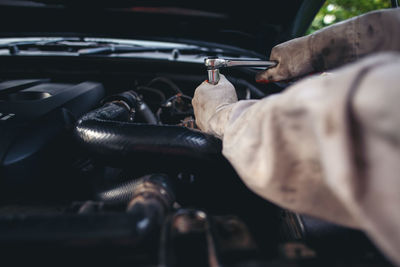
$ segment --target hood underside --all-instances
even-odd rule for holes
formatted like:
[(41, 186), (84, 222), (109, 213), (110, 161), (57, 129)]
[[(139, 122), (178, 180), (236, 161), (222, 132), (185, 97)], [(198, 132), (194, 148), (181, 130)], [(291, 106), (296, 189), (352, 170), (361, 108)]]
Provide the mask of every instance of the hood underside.
[(272, 46), (281, 41), (290, 38), (290, 33), (299, 12), (304, 4), (310, 0), (272, 1), (263, 2), (254, 0), (242, 1), (172, 1), (140, 1), (120, 0), (105, 2), (100, 1), (54, 0), (29, 1), (9, 0), (0, 0), (0, 23), (7, 26), (0, 33), (2, 37), (17, 36), (93, 36), (126, 38), (135, 39), (183, 41), (187, 40), (220, 44), (233, 46), (257, 52), (265, 56)]

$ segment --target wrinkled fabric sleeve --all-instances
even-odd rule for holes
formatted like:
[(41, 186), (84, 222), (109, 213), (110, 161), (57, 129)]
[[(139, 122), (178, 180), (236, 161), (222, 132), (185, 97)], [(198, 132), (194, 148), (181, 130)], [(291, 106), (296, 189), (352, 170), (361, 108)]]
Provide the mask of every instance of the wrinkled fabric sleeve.
[(213, 114), (208, 121), (208, 128), (223, 140), (223, 154), (231, 163), (246, 185), (263, 198), (294, 211), (311, 215), (347, 226), (362, 229), (394, 260), (400, 265), (398, 250), (400, 246), (400, 159), (400, 106), (398, 102), (400, 98), (400, 54), (389, 53), (370, 57), (335, 71), (331, 75), (314, 77), (298, 82), (281, 94), (256, 101), (241, 101), (225, 105)]
[(275, 67), (259, 73), (255, 79), (260, 82), (288, 80), (306, 75), (310, 73), (321, 72), (355, 61), (369, 54), (385, 51), (400, 51), (400, 8), (395, 8), (370, 12), (362, 15), (333, 25), (322, 29), (310, 35), (294, 39), (278, 45), (273, 48), (271, 52), (270, 59), (280, 63)]

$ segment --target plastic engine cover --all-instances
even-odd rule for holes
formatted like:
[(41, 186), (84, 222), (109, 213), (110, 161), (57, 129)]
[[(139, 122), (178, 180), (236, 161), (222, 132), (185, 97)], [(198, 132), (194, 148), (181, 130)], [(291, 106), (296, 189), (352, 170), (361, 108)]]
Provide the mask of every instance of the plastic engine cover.
[(0, 200), (20, 199), (34, 196), (41, 198), (51, 191), (57, 196), (56, 190), (50, 186), (64, 186), (62, 179), (71, 163), (71, 152), (75, 147), (69, 133), (74, 120), (88, 111), (98, 104), (104, 94), (104, 89), (101, 84), (93, 82), (85, 82), (74, 85), (70, 84), (52, 83), (48, 80), (14, 80), (0, 83)]

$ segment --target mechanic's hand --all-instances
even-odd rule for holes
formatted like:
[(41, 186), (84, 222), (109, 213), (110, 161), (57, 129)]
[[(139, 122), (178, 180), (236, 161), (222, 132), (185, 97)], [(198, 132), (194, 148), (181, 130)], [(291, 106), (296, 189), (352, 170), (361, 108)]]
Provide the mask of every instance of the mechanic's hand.
[(233, 85), (221, 74), (219, 83), (215, 85), (210, 84), (206, 81), (196, 88), (194, 96), (192, 103), (194, 110), (197, 125), (202, 131), (213, 134), (217, 136), (221, 136), (221, 131), (218, 129), (222, 124), (212, 119), (216, 113), (220, 113), (231, 104), (238, 101), (235, 89)]
[(301, 77), (308, 74), (332, 69), (356, 60), (366, 55), (383, 51), (400, 51), (400, 9), (387, 9), (371, 12), (325, 28), (310, 35), (288, 41), (274, 47), (271, 52), (270, 59), (279, 62), (277, 66), (269, 69), (258, 74), (256, 78), (257, 82), (266, 82), (283, 81)]

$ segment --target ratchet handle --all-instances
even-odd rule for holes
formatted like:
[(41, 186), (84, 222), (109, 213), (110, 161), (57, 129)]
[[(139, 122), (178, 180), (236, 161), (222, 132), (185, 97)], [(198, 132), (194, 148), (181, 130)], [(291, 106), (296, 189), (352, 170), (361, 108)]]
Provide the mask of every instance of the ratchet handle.
[(234, 60), (224, 59), (216, 57), (209, 57), (204, 60), (205, 66), (207, 67), (208, 77), (208, 83), (215, 85), (219, 83), (220, 77), (220, 73), (218, 69), (228, 67), (266, 67), (268, 68), (276, 66), (278, 63), (275, 61), (250, 60)]
[(277, 62), (275, 61), (268, 61), (250, 60), (226, 60), (225, 67), (269, 67), (273, 67), (277, 65)]

